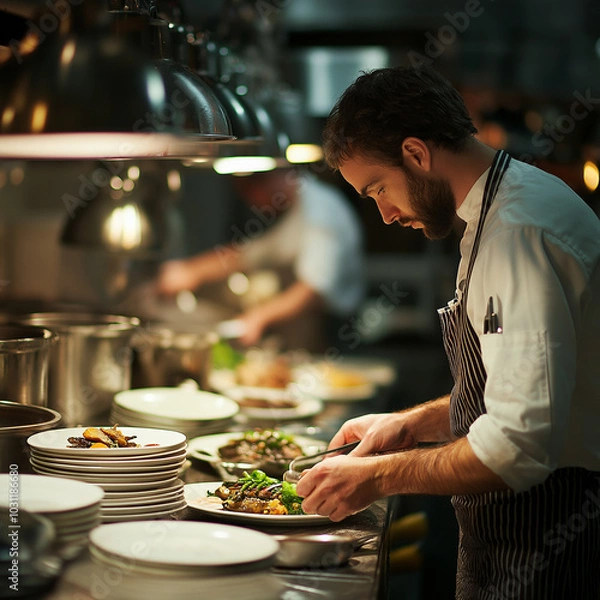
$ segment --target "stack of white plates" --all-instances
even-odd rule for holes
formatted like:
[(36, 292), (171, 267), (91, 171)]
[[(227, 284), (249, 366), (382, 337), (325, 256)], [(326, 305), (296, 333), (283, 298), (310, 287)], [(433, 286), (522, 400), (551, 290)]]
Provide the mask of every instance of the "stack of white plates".
[(62, 557), (71, 558), (79, 552), (87, 543), (89, 532), (101, 522), (101, 502), (105, 493), (101, 487), (83, 482), (67, 479), (26, 474), (19, 475), (17, 480), (9, 480), (10, 474), (0, 474), (0, 498), (9, 499), (9, 485), (11, 496), (16, 495), (17, 508), (45, 516), (54, 524), (56, 536), (55, 540)]
[(185, 507), (183, 492), (183, 483), (178, 476), (186, 460), (187, 447), (185, 435), (179, 432), (166, 430), (123, 427), (119, 429), (126, 436), (133, 436), (140, 447), (96, 448), (69, 448), (68, 437), (82, 437), (84, 427), (49, 430), (35, 434), (27, 439), (30, 446), (30, 461), (35, 473), (56, 477), (67, 478), (100, 486), (104, 491), (104, 497), (101, 503), (100, 514), (103, 522), (129, 521), (165, 517)]
[(260, 569), (271, 565), (279, 548), (278, 542), (271, 536), (251, 529), (228, 525), (190, 521), (152, 521), (103, 525), (95, 529), (90, 536), (90, 554), (95, 561), (115, 569), (126, 564), (128, 571), (156, 575), (184, 576), (189, 575), (213, 575)]
[(116, 394), (112, 405), (111, 420), (116, 423), (141, 427), (165, 427), (184, 434), (189, 438), (225, 431), (232, 423), (239, 410), (238, 404), (229, 398), (213, 393), (185, 387), (171, 388), (141, 388), (123, 391)]

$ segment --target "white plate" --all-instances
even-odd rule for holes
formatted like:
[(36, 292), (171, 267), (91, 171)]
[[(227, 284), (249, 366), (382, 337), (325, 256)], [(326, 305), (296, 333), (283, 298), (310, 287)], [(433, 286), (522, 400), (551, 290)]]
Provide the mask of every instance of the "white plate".
[(27, 441), (32, 448), (65, 457), (86, 458), (122, 457), (126, 456), (139, 458), (144, 455), (151, 455), (167, 451), (175, 451), (185, 446), (186, 436), (178, 432), (167, 430), (145, 428), (123, 427), (118, 429), (126, 436), (136, 436), (135, 441), (142, 447), (112, 448), (68, 448), (68, 437), (81, 437), (86, 428), (82, 427), (49, 430), (37, 433), (29, 437)]
[(380, 358), (364, 356), (346, 355), (342, 355), (335, 359), (329, 359), (324, 356), (313, 355), (311, 360), (303, 364), (298, 362), (294, 370), (294, 375), (296, 378), (298, 369), (302, 370), (311, 367), (313, 368), (328, 364), (340, 369), (351, 371), (360, 375), (370, 382), (378, 386), (388, 386), (395, 382), (397, 375), (395, 367), (393, 363)]
[(90, 483), (97, 483), (102, 486), (105, 483), (122, 482), (159, 482), (179, 474), (180, 468), (171, 468), (166, 470), (156, 471), (149, 473), (116, 473), (112, 472), (98, 473), (80, 472), (61, 469), (54, 469), (39, 465), (32, 461), (31, 463), (36, 472), (51, 475), (62, 476), (68, 478), (73, 478)]
[(184, 492), (188, 507), (209, 515), (214, 516), (236, 522), (247, 523), (259, 523), (282, 526), (293, 525), (305, 525), (331, 523), (330, 518), (320, 515), (270, 515), (247, 513), (223, 510), (221, 500), (215, 497), (207, 497), (207, 492), (214, 492), (223, 482), (202, 482), (184, 485)]
[(238, 406), (227, 397), (209, 392), (182, 388), (142, 388), (123, 391), (116, 394), (114, 400), (116, 405), (130, 411), (153, 417), (159, 417), (168, 419), (181, 420), (188, 425), (195, 421), (209, 421), (219, 419), (232, 418), (239, 410)]
[(122, 516), (138, 514), (146, 514), (171, 510), (174, 511), (179, 510), (186, 506), (184, 498), (183, 497), (163, 502), (159, 502), (149, 505), (123, 506), (103, 506), (101, 512), (102, 518), (110, 516)]
[[(218, 449), (233, 440), (243, 439), (244, 432), (229, 432), (194, 438), (188, 443), (188, 455), (203, 461), (209, 461), (210, 459), (206, 454), (202, 454), (201, 450), (207, 452), (214, 456), (218, 456)], [(312, 454), (326, 449), (328, 443), (297, 435), (293, 435), (293, 441), (303, 450), (306, 455)]]
[(97, 467), (104, 467), (121, 471), (151, 468), (157, 467), (161, 465), (173, 465), (186, 457), (187, 453), (187, 449), (183, 448), (172, 452), (167, 453), (163, 456), (152, 455), (147, 457), (143, 456), (136, 459), (115, 457), (111, 460), (106, 460), (98, 458), (81, 460), (77, 458), (67, 458), (48, 455), (42, 451), (31, 449), (30, 456), (39, 462), (44, 462), (49, 463), (57, 467), (63, 466), (78, 467), (92, 466)]
[[(291, 391), (295, 388), (305, 395), (310, 396), (326, 401), (356, 401), (365, 400), (373, 397), (377, 390), (377, 383), (368, 377), (368, 373), (357, 368), (357, 372), (367, 379), (364, 384), (344, 387), (337, 387), (326, 385), (323, 374), (319, 371), (319, 366), (314, 364), (308, 364), (295, 367), (293, 371), (294, 380), (286, 389)], [(234, 394), (239, 394), (238, 389), (243, 387), (236, 384), (234, 371), (222, 369), (212, 371), (208, 377), (208, 385), (212, 388), (235, 399)], [(274, 393), (282, 393), (280, 388), (245, 388), (248, 390), (267, 389)], [(389, 372), (377, 375), (388, 380), (390, 376)], [(347, 369), (354, 371), (349, 363)], [(244, 407), (243, 412), (248, 411)], [(344, 368), (347, 363), (343, 362)], [(395, 375), (392, 368), (392, 374)]]
[(100, 457), (96, 454), (88, 455), (84, 454), (68, 455), (54, 453), (51, 451), (30, 448), (30, 456), (59, 464), (69, 464), (73, 465), (86, 464), (93, 464), (105, 466), (110, 466), (111, 464), (120, 465), (140, 466), (152, 464), (158, 464), (158, 460), (167, 464), (186, 454), (186, 448), (187, 444), (183, 443), (174, 449), (169, 449), (168, 451), (139, 455), (113, 456), (111, 451), (107, 453)]
[(109, 466), (99, 465), (95, 462), (91, 461), (78, 461), (78, 463), (83, 462), (85, 464), (58, 463), (52, 459), (40, 458), (36, 456), (30, 456), (30, 463), (35, 466), (59, 471), (63, 471), (76, 473), (99, 474), (113, 474), (119, 476), (130, 474), (133, 475), (147, 473), (157, 473), (180, 468), (185, 464), (186, 456), (184, 455), (168, 463), (155, 465), (135, 465), (133, 466), (114, 463)]
[(229, 369), (216, 369), (209, 372), (207, 382), (209, 387), (221, 393), (225, 393), (228, 390), (238, 385), (236, 381), (235, 372)]
[(157, 489), (156, 487), (145, 490), (126, 490), (122, 491), (116, 490), (109, 490), (105, 491), (104, 501), (117, 501), (119, 500), (128, 501), (132, 499), (157, 497), (157, 498), (165, 496), (181, 490), (185, 483), (180, 479), (177, 479), (170, 483)]
[(90, 535), (90, 542), (93, 547), (108, 555), (128, 559), (133, 562), (154, 565), (168, 565), (190, 567), (210, 567), (246, 564), (265, 560), (275, 555), (279, 548), (279, 544), (267, 534), (245, 528), (218, 524), (188, 521), (169, 521), (157, 522), (140, 522), (105, 525), (95, 528)]
[(323, 402), (319, 399), (311, 397), (307, 397), (300, 402), (296, 408), (244, 408), (243, 413), (247, 418), (259, 421), (282, 421), (307, 418), (319, 414), (323, 409)]
[(167, 494), (149, 497), (142, 497), (136, 496), (135, 498), (112, 500), (104, 500), (102, 503), (102, 509), (121, 509), (146, 506), (150, 509), (154, 506), (162, 503), (180, 501), (183, 497), (183, 489)]
[(361, 384), (346, 386), (332, 386), (327, 384), (325, 376), (317, 365), (307, 365), (294, 369), (295, 383), (303, 393), (319, 398), (325, 401), (357, 401), (369, 399), (374, 396), (377, 390), (377, 386), (372, 382), (367, 380)]
[[(177, 481), (177, 475), (166, 479), (151, 481), (130, 481), (116, 482), (112, 481), (106, 482), (94, 482), (94, 484), (106, 491), (139, 492), (137, 491), (155, 490), (158, 488), (166, 487)], [(84, 483), (77, 475), (70, 476), (64, 475), (59, 476), (46, 471), (43, 472), (34, 467), (34, 471), (43, 475), (47, 475), (55, 478), (75, 480)]]
[[(103, 489), (99, 486), (65, 478), (47, 477), (39, 475), (21, 474), (18, 478), (19, 508), (27, 511), (41, 513), (59, 513), (79, 510), (99, 503), (104, 495)], [(14, 486), (14, 482), (9, 474), (0, 474), (0, 502), (8, 501), (9, 493), (9, 486)], [(15, 487), (10, 487), (12, 492)]]

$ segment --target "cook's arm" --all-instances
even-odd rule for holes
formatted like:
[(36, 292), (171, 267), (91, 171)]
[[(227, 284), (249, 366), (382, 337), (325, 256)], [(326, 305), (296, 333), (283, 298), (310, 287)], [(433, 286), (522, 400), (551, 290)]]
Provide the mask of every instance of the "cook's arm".
[(307, 284), (302, 281), (298, 281), (272, 298), (253, 307), (238, 317), (244, 324), (245, 334), (239, 339), (243, 344), (250, 345), (257, 343), (266, 329), (270, 326), (277, 323), (287, 321), (300, 316), (304, 311), (321, 305), (323, 301), (320, 295)]
[(356, 456), (366, 456), (373, 453), (390, 451), (413, 447), (420, 443), (433, 442), (447, 442), (451, 440), (449, 413), (450, 395), (442, 397), (396, 413), (374, 414), (366, 415), (347, 421), (335, 435), (328, 446), (331, 448), (358, 440), (362, 441), (352, 454)]
[(297, 493), (304, 498), (303, 509), (308, 513), (316, 513), (327, 516), (334, 521), (338, 521), (365, 508), (377, 499), (398, 494), (438, 494), (443, 495), (472, 494), (509, 488), (506, 482), (484, 465), (475, 455), (467, 439), (463, 437), (453, 442), (434, 448), (416, 449), (390, 454), (357, 457), (353, 456), (337, 456), (323, 461), (304, 473), (297, 485)]
[(169, 261), (163, 264), (159, 273), (157, 284), (158, 290), (165, 294), (174, 294), (183, 290), (193, 290), (204, 284), (220, 281), (241, 268), (241, 254), (239, 250), (231, 246), (222, 246), (214, 250), (198, 254), (185, 259)]

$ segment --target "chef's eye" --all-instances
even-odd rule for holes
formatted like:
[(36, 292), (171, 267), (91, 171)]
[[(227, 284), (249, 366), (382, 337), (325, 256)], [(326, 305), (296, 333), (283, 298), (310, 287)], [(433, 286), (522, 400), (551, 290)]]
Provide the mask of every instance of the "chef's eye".
[(378, 196), (385, 192), (385, 188), (384, 187), (380, 187), (377, 192), (377, 194)]

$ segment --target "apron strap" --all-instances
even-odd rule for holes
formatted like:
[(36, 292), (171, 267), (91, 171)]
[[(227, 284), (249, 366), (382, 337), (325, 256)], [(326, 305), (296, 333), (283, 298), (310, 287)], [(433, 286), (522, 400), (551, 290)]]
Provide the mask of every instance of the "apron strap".
[(504, 150), (499, 150), (495, 156), (486, 180), (480, 214), (479, 220), (471, 252), (467, 273), (463, 300), (466, 307), (466, 298), (473, 269), (486, 217), (495, 197), (501, 182), (503, 176), (509, 165), (511, 158)]

